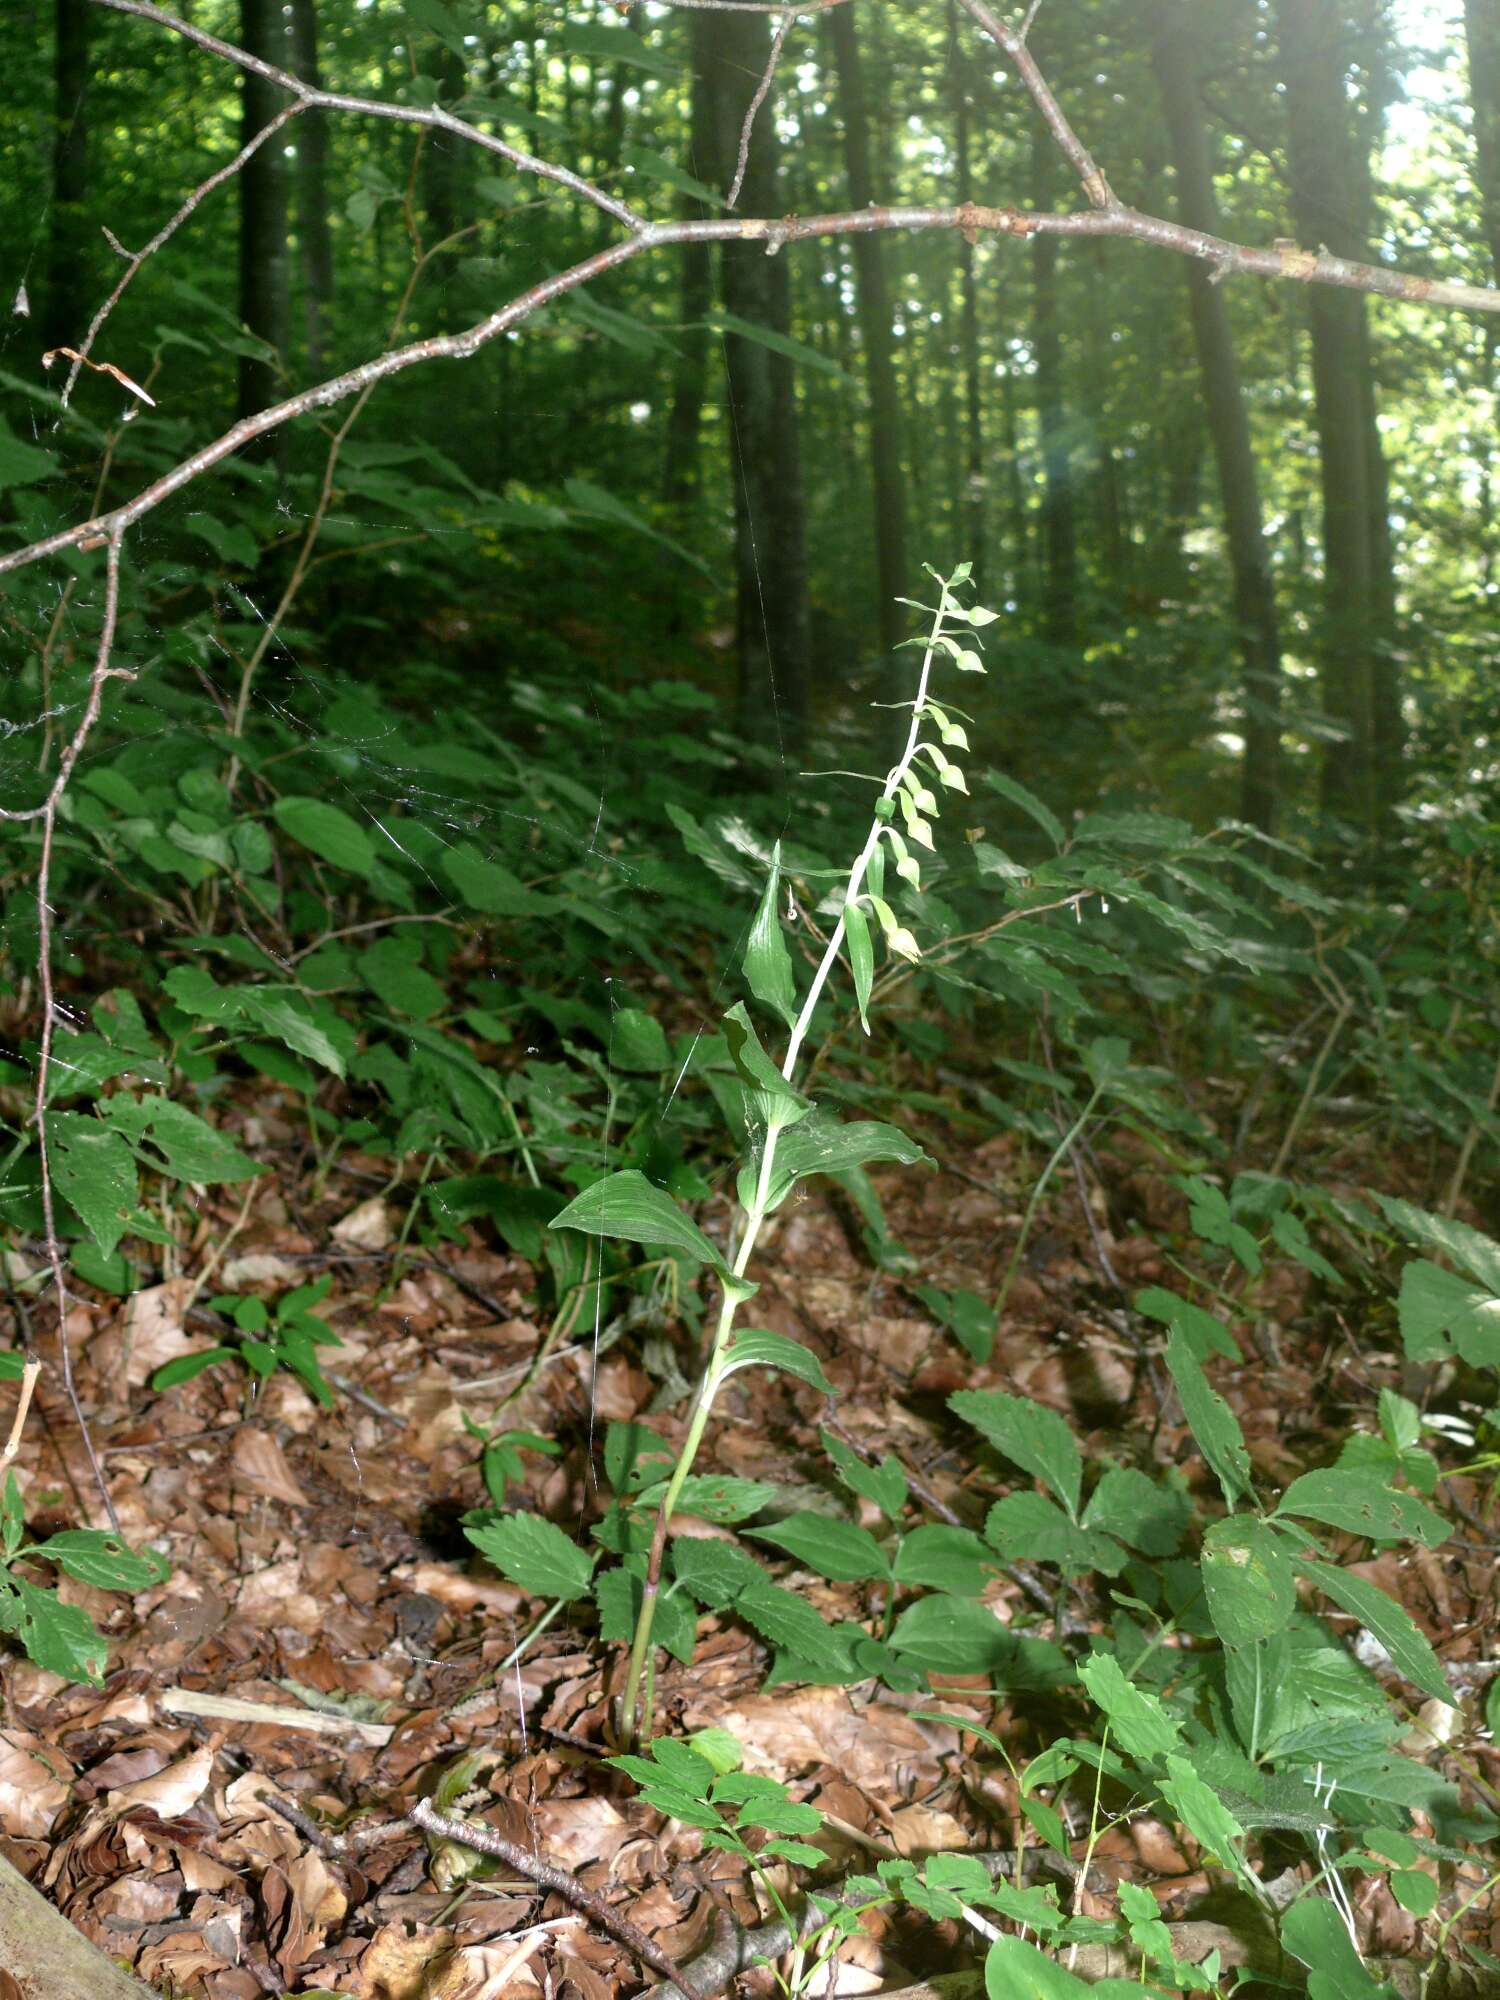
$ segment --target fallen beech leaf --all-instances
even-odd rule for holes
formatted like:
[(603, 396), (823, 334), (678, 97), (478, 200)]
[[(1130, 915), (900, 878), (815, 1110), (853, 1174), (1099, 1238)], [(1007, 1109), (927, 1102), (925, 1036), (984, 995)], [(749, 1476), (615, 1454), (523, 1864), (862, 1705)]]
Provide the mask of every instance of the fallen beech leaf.
[(164, 1821), (180, 1818), (201, 1798), (210, 1781), (213, 1762), (213, 1751), (205, 1745), (154, 1776), (107, 1793), (106, 1802), (112, 1813), (119, 1815), (138, 1809), (148, 1809)]
[[(129, 1295), (121, 1312), (118, 1333), (120, 1366), (125, 1382), (136, 1387), (144, 1384), (158, 1368), (204, 1344), (186, 1333), (182, 1319), (191, 1289), (191, 1280), (179, 1277)], [(116, 1337), (113, 1329), (93, 1344), (92, 1351), (97, 1366), (107, 1367)]]
[(47, 1758), (38, 1753), (46, 1749), (41, 1740), (22, 1730), (0, 1730), (0, 1826), (8, 1836), (19, 1839), (44, 1837), (69, 1796), (69, 1788), (56, 1776), (56, 1767), (63, 1761), (55, 1751)]
[(394, 1231), (389, 1207), (380, 1196), (373, 1196), (358, 1205), (332, 1226), (331, 1234), (335, 1240), (347, 1247), (371, 1251), (384, 1249), (392, 1242)]
[(298, 1507), (308, 1507), (311, 1503), (290, 1471), (280, 1445), (268, 1432), (256, 1425), (246, 1424), (237, 1429), (232, 1450), (231, 1482), (236, 1490)]

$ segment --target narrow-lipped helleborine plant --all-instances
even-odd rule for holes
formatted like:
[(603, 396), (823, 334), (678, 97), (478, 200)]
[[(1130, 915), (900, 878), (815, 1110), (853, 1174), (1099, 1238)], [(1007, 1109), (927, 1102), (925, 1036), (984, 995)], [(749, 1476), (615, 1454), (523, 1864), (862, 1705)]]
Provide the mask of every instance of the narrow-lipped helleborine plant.
[(721, 1303), (681, 1450), (658, 1507), (616, 1732), (621, 1743), (649, 1733), (651, 1641), (668, 1526), (694, 1463), (715, 1398), (731, 1372), (752, 1365), (779, 1367), (827, 1390), (817, 1357), (785, 1335), (735, 1325), (740, 1308), (759, 1288), (745, 1276), (764, 1223), (802, 1177), (887, 1160), (912, 1163), (924, 1158), (920, 1148), (893, 1127), (871, 1122), (842, 1123), (816, 1111), (794, 1082), (806, 1040), (832, 970), (845, 948), (864, 1031), (875, 963), (870, 916), (874, 916), (889, 951), (915, 962), (920, 948), (883, 896), (887, 849), (900, 879), (920, 889), (920, 868), (911, 846), (932, 847), (931, 821), (939, 810), (929, 771), (943, 788), (968, 791), (946, 749), (968, 749), (964, 727), (929, 697), (934, 660), (947, 654), (961, 671), (983, 673), (979, 655), (952, 630), (987, 625), (995, 613), (962, 607), (953, 593), (971, 574), (967, 563), (939, 583), (939, 601), (924, 639), (911, 641), (924, 651), (905, 750), (884, 781), (867, 838), (849, 872), (837, 921), (799, 1007), (793, 962), (780, 926), (779, 845), (743, 956), (750, 991), (788, 1028), (787, 1048), (779, 1069), (767, 1053), (742, 1002), (724, 1016), (725, 1039), (740, 1082), (747, 1155), (737, 1183), (738, 1207), (727, 1258), (668, 1195), (635, 1170), (616, 1172), (587, 1189), (555, 1218), (552, 1226), (675, 1249), (713, 1268), (721, 1283)]

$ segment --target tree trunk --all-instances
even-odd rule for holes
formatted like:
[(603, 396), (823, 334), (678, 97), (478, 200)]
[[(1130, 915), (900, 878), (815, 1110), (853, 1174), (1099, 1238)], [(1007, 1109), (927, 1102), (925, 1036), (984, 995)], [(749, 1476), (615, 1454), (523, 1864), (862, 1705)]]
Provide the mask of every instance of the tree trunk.
[[(906, 614), (898, 600), (907, 592), (905, 504), (901, 446), (901, 414), (894, 362), (892, 321), (882, 241), (876, 234), (856, 234), (851, 242), (856, 278), (857, 307), (864, 354), (870, 417), (870, 457), (873, 488), (879, 639), (884, 660), (882, 700), (899, 700), (897, 650), (907, 632)], [(855, 210), (870, 206), (874, 199), (865, 80), (852, 7), (841, 5), (824, 16), (835, 58), (850, 208)]]
[(1495, 280), (1500, 283), (1500, 13), (1491, 0), (1466, 0), (1464, 4), (1477, 182)]
[[(1076, 514), (1065, 415), (1057, 287), (1058, 241), (1051, 235), (1038, 235), (1031, 240), (1035, 389), (1044, 480), (1042, 511), (1043, 576), (1042, 631), (1049, 642), (1070, 646), (1077, 636), (1078, 576)], [(1032, 200), (1039, 212), (1052, 209), (1056, 193), (1056, 150), (1053, 138), (1039, 117), (1032, 118)]]
[[(305, 113), (297, 127), (297, 218), (304, 302), (304, 323), (309, 373), (315, 378), (322, 375), (331, 350), (334, 273), (328, 191), (328, 136), (325, 112)], [(314, 88), (320, 88), (316, 0), (291, 0), (292, 65), (298, 77)]]
[(80, 343), (91, 315), (90, 267), (94, 260), (85, 208), (88, 191), (88, 151), (86, 91), (90, 74), (88, 0), (55, 0), (54, 121), (51, 224), (46, 277), (41, 308), (41, 331), (45, 350)]
[[(1376, 808), (1374, 705), (1374, 565), (1370, 531), (1372, 475), (1368, 449), (1366, 377), (1369, 363), (1361, 295), (1318, 285), (1308, 289), (1316, 420), (1319, 435), (1324, 557), (1324, 598), (1321, 655), (1324, 709), (1346, 738), (1324, 753), (1321, 799), (1325, 813), (1348, 822), (1365, 835), (1373, 833)], [(1279, 0), (1280, 63), (1286, 92), (1292, 207), (1300, 240), (1309, 249), (1324, 244), (1339, 254), (1358, 257), (1357, 210), (1342, 25), (1325, 0)]]
[[(755, 340), (730, 332), (725, 341), (734, 493), (739, 727), (746, 740), (768, 746), (799, 735), (810, 708), (810, 627), (796, 390), (793, 363)], [(694, 12), (694, 27), (710, 106), (711, 184), (727, 188), (735, 170), (744, 115), (769, 58), (770, 32), (765, 14), (716, 10)], [(727, 313), (780, 334), (790, 332), (788, 261), (753, 242), (721, 246), (720, 291)], [(773, 102), (767, 101), (757, 115), (739, 207), (746, 216), (779, 214), (779, 155)]]
[[(1194, 259), (1185, 263), (1195, 347), (1218, 474), (1233, 581), (1234, 609), (1243, 669), (1244, 737), (1241, 796), (1241, 817), (1268, 833), (1272, 829), (1277, 801), (1282, 673), (1279, 623), (1249, 424), (1225, 296), (1207, 268)], [(1176, 172), (1178, 214), (1186, 226), (1216, 234), (1220, 230), (1209, 152), (1199, 100), (1195, 53), (1188, 36), (1195, 0), (1162, 0), (1156, 13), (1153, 55)]]
[[(698, 494), (701, 480), (701, 421), (707, 381), (708, 335), (704, 324), (712, 303), (712, 256), (708, 243), (687, 243), (681, 250), (680, 309), (681, 331), (678, 336), (667, 425), (662, 493), (667, 505), (684, 512)], [(687, 170), (701, 182), (713, 168), (713, 147), (709, 124), (712, 109), (703, 72), (702, 36), (691, 37), (692, 72)], [(682, 220), (696, 220), (705, 213), (705, 204), (686, 194), (678, 205)]]
[[(965, 546), (962, 553), (970, 562), (978, 601), (983, 603), (986, 589), (987, 487), (985, 463), (983, 408), (974, 245), (962, 231), (958, 237), (960, 281), (960, 361), (964, 385), (963, 517)], [(970, 117), (965, 64), (953, 0), (949, 0), (949, 76), (954, 108), (955, 190), (960, 205), (973, 198)]]
[[(286, 352), (288, 324), (287, 229), (286, 178), (281, 144), (274, 138), (260, 147), (237, 176), (240, 208), (239, 253), (239, 313), (246, 329), (275, 352), (268, 358), (242, 354), (239, 360), (238, 415), (244, 418), (276, 400), (279, 360)], [(240, 44), (248, 53), (285, 68), (289, 52), (280, 0), (240, 0)], [(248, 69), (242, 79), (242, 143), (260, 131), (282, 107), (282, 92)], [(261, 455), (280, 459), (285, 431), (259, 442)]]

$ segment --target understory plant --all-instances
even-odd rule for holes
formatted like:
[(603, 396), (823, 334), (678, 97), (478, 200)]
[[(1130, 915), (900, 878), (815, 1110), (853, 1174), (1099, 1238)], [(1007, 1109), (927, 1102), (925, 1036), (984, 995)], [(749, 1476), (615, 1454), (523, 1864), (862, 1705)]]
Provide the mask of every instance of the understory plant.
[(959, 601), (970, 567), (964, 564), (949, 577), (937, 577), (938, 603), (931, 608), (905, 746), (880, 787), (867, 836), (845, 879), (831, 929), (801, 997), (783, 925), (779, 845), (745, 944), (742, 964), (753, 997), (787, 1032), (781, 1064), (772, 1060), (743, 1001), (725, 1014), (722, 1029), (737, 1083), (728, 1108), (742, 1152), (730, 1246), (723, 1254), (673, 1199), (632, 1168), (601, 1178), (554, 1217), (552, 1226), (685, 1252), (715, 1273), (721, 1298), (681, 1447), (660, 1491), (634, 1618), (629, 1664), (616, 1718), (620, 1738), (627, 1743), (650, 1731), (650, 1669), (668, 1527), (690, 1478), (716, 1396), (733, 1372), (751, 1366), (778, 1367), (826, 1389), (816, 1357), (785, 1335), (738, 1325), (740, 1311), (758, 1289), (747, 1274), (766, 1220), (805, 1177), (894, 1160), (909, 1164), (924, 1158), (921, 1148), (892, 1126), (871, 1121), (841, 1122), (820, 1111), (797, 1084), (806, 1044), (834, 968), (846, 953), (860, 1018), (867, 1031), (878, 932), (888, 952), (916, 961), (921, 948), (886, 900), (886, 867), (915, 890), (922, 879), (915, 848), (930, 849), (940, 790), (968, 791), (960, 768), (947, 753), (969, 747), (964, 727), (930, 693), (934, 664), (946, 656), (961, 672), (984, 672), (972, 635), (995, 615)]

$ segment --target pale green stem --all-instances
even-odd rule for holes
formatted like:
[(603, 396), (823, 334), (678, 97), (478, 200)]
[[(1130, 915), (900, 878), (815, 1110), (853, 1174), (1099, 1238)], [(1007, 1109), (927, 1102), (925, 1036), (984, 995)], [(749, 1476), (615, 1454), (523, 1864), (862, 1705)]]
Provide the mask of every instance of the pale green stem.
[[(779, 1130), (771, 1111), (754, 1194), (748, 1207), (690, 1421), (677, 1462), (659, 1506), (644, 1597), (633, 1637), (632, 1650), (618, 1713), (621, 1738), (632, 1742), (638, 1734), (637, 1704), (647, 1663), (667, 1527), (694, 1462), (722, 1376), (722, 1366), (739, 1305), (746, 1294), (742, 1283), (769, 1208)], [(884, 804), (894, 798), (917, 752), (936, 644), (953, 602), (945, 583), (926, 643), (907, 742), (901, 758), (889, 772), (880, 798)], [(790, 1085), (817, 1006), (843, 945), (846, 925), (841, 911), (792, 1029), (780, 1075)], [(857, 899), (886, 822), (877, 814), (845, 885), (844, 908)], [(640, 1733), (649, 1733), (649, 1714)]]
[(1056, 1147), (1034, 1186), (1023, 1217), (1020, 1232), (1008, 1263), (995, 1308), (997, 1324), (1003, 1316), (1038, 1206), (1054, 1172), (1065, 1158), (1092, 1114), (1102, 1094), (1102, 1087), (1096, 1087), (1077, 1118)]

